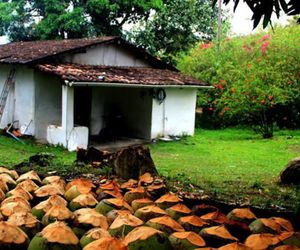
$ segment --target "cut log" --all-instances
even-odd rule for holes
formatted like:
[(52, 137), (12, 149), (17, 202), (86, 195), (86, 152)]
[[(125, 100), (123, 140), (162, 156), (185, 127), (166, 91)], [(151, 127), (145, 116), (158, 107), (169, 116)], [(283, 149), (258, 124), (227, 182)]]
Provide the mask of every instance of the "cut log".
[(141, 146), (136, 147), (130, 147), (117, 152), (113, 166), (114, 172), (119, 176), (125, 179), (129, 179), (131, 178), (138, 179), (138, 177), (146, 173), (149, 173), (153, 175), (157, 175), (158, 173), (155, 167), (153, 160), (152, 160), (149, 148)]

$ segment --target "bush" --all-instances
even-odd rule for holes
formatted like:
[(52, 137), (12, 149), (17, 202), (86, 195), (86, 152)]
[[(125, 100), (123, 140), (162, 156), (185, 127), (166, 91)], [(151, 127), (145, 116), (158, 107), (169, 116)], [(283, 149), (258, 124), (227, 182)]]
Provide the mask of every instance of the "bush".
[(224, 40), (220, 45), (219, 50), (215, 43), (201, 44), (191, 50), (189, 54), (180, 59), (178, 66), (180, 70), (197, 78), (210, 83), (215, 87), (211, 90), (205, 91), (200, 91), (198, 99), (198, 106), (202, 108), (205, 115), (210, 116), (212, 120), (223, 125), (242, 124), (251, 124), (265, 138), (271, 137), (273, 133), (273, 125), (275, 121), (279, 127), (292, 127), (299, 126), (299, 121), (300, 79), (300, 25), (281, 27), (276, 28), (274, 32), (264, 33)]

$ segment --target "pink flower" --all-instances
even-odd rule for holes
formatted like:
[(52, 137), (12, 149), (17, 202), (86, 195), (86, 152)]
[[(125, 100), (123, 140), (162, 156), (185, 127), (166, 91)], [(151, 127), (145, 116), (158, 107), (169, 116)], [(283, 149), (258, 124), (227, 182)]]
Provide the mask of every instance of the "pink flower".
[(264, 35), (260, 40), (262, 42), (266, 41), (272, 38), (272, 35), (268, 34)]
[(270, 44), (270, 42), (269, 41), (265, 41), (261, 46), (261, 53), (264, 54), (265, 54), (265, 53), (268, 48)]
[(201, 44), (201, 48), (203, 49), (207, 49), (211, 47), (212, 47), (212, 43), (203, 43), (205, 44)]

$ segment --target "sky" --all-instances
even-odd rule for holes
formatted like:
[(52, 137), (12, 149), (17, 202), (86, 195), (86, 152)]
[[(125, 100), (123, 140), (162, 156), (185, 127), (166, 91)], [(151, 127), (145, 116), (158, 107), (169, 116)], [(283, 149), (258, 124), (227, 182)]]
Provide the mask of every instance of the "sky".
[[(257, 27), (254, 31), (253, 28), (253, 21), (251, 20), (252, 14), (252, 13), (250, 9), (247, 5), (247, 4), (241, 1), (240, 2), (235, 12), (233, 12), (233, 2), (230, 2), (227, 6), (223, 6), (223, 8), (228, 9), (229, 12), (232, 16), (231, 24), (232, 26), (232, 33), (235, 35), (245, 35), (253, 33), (259, 30)], [(287, 16), (282, 14), (280, 18), (278, 19), (273, 13), (272, 22), (274, 23), (287, 24)]]
[[(232, 34), (235, 35), (245, 35), (250, 34), (256, 32), (259, 28), (253, 30), (253, 21), (251, 20), (252, 14), (252, 13), (248, 6), (242, 1), (241, 0), (236, 10), (236, 12), (233, 12), (233, 4), (231, 1), (227, 6), (223, 6), (223, 8), (228, 9), (229, 12), (232, 16), (231, 24), (232, 26)], [(277, 23), (286, 24), (287, 22), (287, 16), (283, 15), (278, 19), (274, 16), (272, 19), (273, 23)], [(6, 37), (2, 36), (2, 38), (0, 35), (0, 44), (7, 43), (8, 41)]]

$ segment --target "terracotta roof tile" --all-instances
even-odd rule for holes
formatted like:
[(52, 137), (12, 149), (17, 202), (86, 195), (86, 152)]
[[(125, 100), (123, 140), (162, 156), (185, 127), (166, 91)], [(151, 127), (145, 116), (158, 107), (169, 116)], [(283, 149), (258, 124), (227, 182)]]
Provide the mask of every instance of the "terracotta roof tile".
[(164, 69), (147, 68), (139, 67), (123, 67), (101, 66), (92, 66), (76, 64), (39, 64), (34, 66), (41, 71), (59, 76), (63, 80), (78, 82), (94, 82), (131, 84), (152, 85), (172, 85), (187, 86), (185, 85), (194, 86), (208, 86), (208, 84), (184, 75), (176, 71)]
[(45, 58), (59, 54), (65, 52), (87, 47), (106, 42), (115, 41), (119, 39), (118, 37), (99, 37), (97, 38), (90, 38), (62, 40), (33, 41), (29, 42), (16, 42), (3, 45), (0, 45), (0, 63), (20, 63), (22, 64)]

